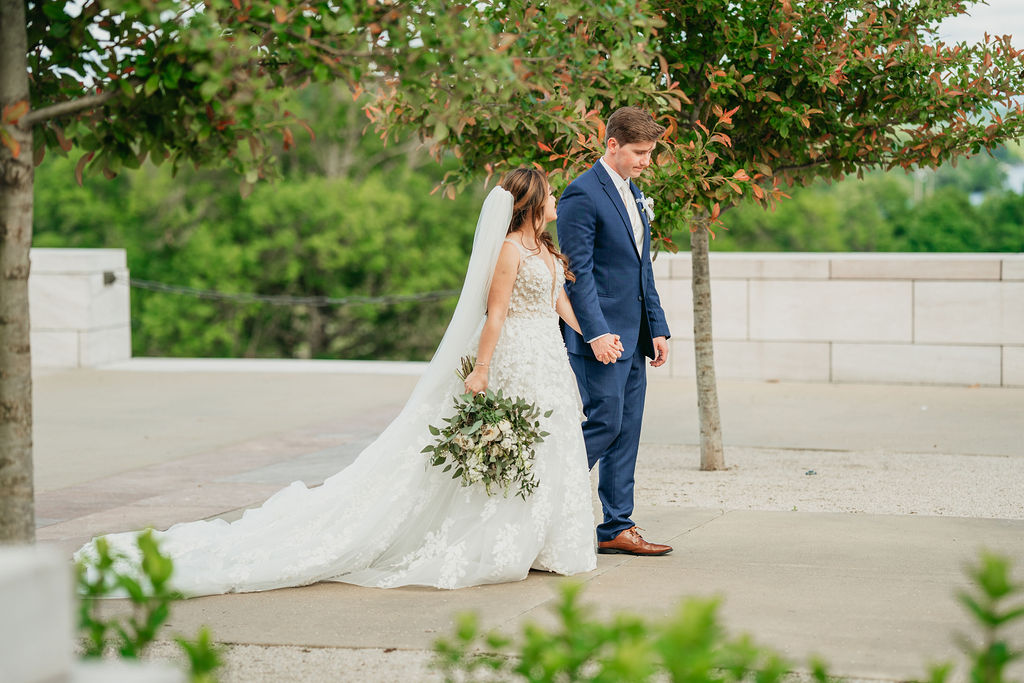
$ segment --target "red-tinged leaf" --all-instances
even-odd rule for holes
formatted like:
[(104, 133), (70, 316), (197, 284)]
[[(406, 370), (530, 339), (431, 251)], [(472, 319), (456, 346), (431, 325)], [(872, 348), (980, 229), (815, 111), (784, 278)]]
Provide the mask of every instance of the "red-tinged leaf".
[(550, 146), (546, 144), (542, 141), (537, 141), (538, 147), (543, 151), (551, 153), (554, 151)]
[(765, 193), (763, 189), (758, 185), (754, 184), (752, 187), (753, 192), (756, 198), (761, 199), (765, 199)]
[(741, 168), (734, 173), (733, 178), (740, 181), (749, 181), (750, 177), (745, 170)]
[(51, 126), (56, 136), (60, 148), (65, 152), (70, 151), (73, 145), (71, 141), (67, 139), (61, 127), (52, 123)]
[(782, 98), (777, 93), (770, 91), (764, 91), (764, 96), (768, 99), (777, 102), (782, 102)]
[(725, 181), (729, 186), (729, 187), (737, 193), (742, 195), (742, 190), (740, 186), (730, 180)]
[(29, 102), (25, 99), (4, 107), (2, 117), (3, 123), (10, 124), (17, 124), (21, 118), (29, 111)]
[(699, 120), (699, 119), (695, 121), (695, 124), (703, 131), (705, 135), (709, 135), (709, 131), (705, 125)]
[(445, 189), (445, 195), (448, 199), (453, 200), (456, 198), (456, 191), (454, 185), (448, 185)]
[(275, 18), (278, 23), (285, 23), (287, 20), (287, 12), (282, 6), (278, 5), (274, 7), (274, 12)]
[(312, 142), (316, 140), (315, 134), (313, 130), (306, 121), (302, 120), (295, 121), (306, 130), (310, 137)]
[(33, 165), (37, 168), (42, 162), (45, 156), (46, 148), (45, 144), (39, 144), (37, 148), (34, 151)]
[(231, 0), (232, 5), (233, 5), (236, 10), (241, 10), (241, 7), (240, 0)]
[(13, 158), (17, 159), (20, 154), (20, 143), (14, 139), (6, 129), (0, 127), (0, 144), (10, 149)]
[(80, 158), (76, 165), (74, 173), (79, 186), (83, 186), (83, 170), (86, 165), (94, 156), (95, 152), (89, 152)]
[(294, 138), (292, 132), (286, 127), (283, 131), (283, 148), (286, 150), (290, 150), (294, 145)]
[(720, 204), (717, 202), (713, 205), (710, 216), (712, 221), (717, 220), (720, 215), (721, 211)]
[(723, 133), (715, 133), (709, 138), (709, 142), (718, 142), (727, 146), (728, 147), (732, 147), (732, 143), (731, 138), (727, 135)]

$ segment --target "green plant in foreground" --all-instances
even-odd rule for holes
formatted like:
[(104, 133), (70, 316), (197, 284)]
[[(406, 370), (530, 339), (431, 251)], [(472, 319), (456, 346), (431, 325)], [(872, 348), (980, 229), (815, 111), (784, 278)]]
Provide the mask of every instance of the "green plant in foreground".
[[(611, 682), (670, 681), (677, 683), (712, 683), (737, 681), (776, 682), (787, 676), (792, 667), (774, 651), (757, 644), (747, 636), (730, 637), (720, 623), (717, 599), (688, 598), (680, 605), (675, 615), (665, 622), (648, 622), (637, 616), (618, 614), (605, 621), (594, 618), (579, 600), (582, 584), (567, 583), (555, 611), (560, 623), (551, 630), (527, 623), (518, 642), (496, 632), (481, 634), (475, 614), (460, 615), (454, 638), (436, 641), (434, 666), (450, 681), (494, 680), (518, 680), (567, 683), (577, 681)], [(977, 642), (962, 636), (959, 641), (969, 661), (971, 683), (1009, 683), (1006, 672), (1011, 663), (1024, 659), (1024, 649), (1008, 642), (1009, 625), (1024, 620), (1024, 586), (1012, 581), (1010, 560), (998, 555), (983, 552), (977, 564), (967, 570), (973, 585), (970, 591), (960, 591), (957, 595), (983, 633)], [(825, 662), (813, 657), (808, 664), (811, 678), (822, 683), (831, 680)], [(931, 667), (930, 683), (946, 683), (954, 672), (952, 662)]]
[[(534, 624), (526, 624), (519, 644), (498, 633), (481, 634), (476, 617), (471, 614), (461, 615), (454, 639), (440, 639), (435, 645), (435, 666), (450, 680), (495, 680), (628, 682), (656, 680), (729, 682), (750, 680), (765, 683), (780, 681), (791, 668), (775, 651), (755, 644), (749, 637), (729, 638), (720, 624), (717, 599), (690, 598), (682, 603), (674, 616), (665, 622), (650, 623), (637, 616), (619, 613), (606, 622), (593, 617), (588, 607), (580, 604), (581, 583), (566, 583), (556, 610), (560, 624), (551, 631)], [(817, 682), (829, 680), (824, 665), (812, 663), (812, 675)]]
[[(82, 658), (101, 658), (107, 650), (113, 650), (124, 659), (138, 659), (153, 642), (170, 615), (170, 604), (182, 598), (181, 594), (171, 588), (169, 581), (173, 572), (173, 560), (161, 553), (150, 529), (138, 535), (139, 558), (138, 563), (112, 551), (104, 538), (96, 539), (96, 557), (90, 561), (79, 561), (76, 566), (78, 592), (80, 596), (78, 630), (82, 637)], [(216, 681), (214, 673), (221, 663), (219, 654), (212, 642), (208, 631), (204, 626), (194, 641), (176, 638), (189, 660), (191, 678), (196, 683), (212, 683)], [(102, 615), (101, 606), (102, 598), (126, 595), (132, 606), (131, 614), (123, 617)]]
[[(1008, 640), (1010, 627), (1015, 622), (1024, 621), (1024, 586), (1013, 581), (1011, 564), (1008, 558), (984, 551), (977, 563), (967, 568), (967, 572), (972, 581), (972, 590), (962, 590), (957, 593), (958, 600), (974, 618), (981, 631), (980, 642), (961, 634), (957, 640), (967, 656), (970, 667), (970, 680), (974, 683), (1002, 683), (1008, 680), (1006, 670), (1010, 664), (1024, 658), (1024, 646), (1015, 646)], [(953, 663), (947, 662), (932, 667), (930, 673), (931, 683), (941, 683), (950, 679), (953, 671)]]

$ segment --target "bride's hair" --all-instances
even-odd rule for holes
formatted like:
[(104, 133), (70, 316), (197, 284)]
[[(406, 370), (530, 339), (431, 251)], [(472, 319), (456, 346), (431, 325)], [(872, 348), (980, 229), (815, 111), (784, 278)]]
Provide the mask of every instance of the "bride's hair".
[(568, 258), (556, 248), (551, 234), (544, 228), (545, 223), (544, 219), (549, 186), (545, 174), (535, 168), (521, 167), (508, 173), (499, 185), (512, 194), (514, 203), (512, 217), (508, 232), (510, 234), (518, 230), (532, 227), (539, 242), (543, 243), (549, 252), (563, 263), (566, 280), (575, 281), (575, 277), (569, 268)]

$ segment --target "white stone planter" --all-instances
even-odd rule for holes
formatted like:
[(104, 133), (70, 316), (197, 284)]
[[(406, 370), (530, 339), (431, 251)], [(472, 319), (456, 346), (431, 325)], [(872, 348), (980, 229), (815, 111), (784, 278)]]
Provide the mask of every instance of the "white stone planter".
[(29, 285), (32, 357), (34, 365), (40, 367), (93, 367), (131, 358), (129, 275), (126, 263), (126, 252), (122, 249), (32, 249)]

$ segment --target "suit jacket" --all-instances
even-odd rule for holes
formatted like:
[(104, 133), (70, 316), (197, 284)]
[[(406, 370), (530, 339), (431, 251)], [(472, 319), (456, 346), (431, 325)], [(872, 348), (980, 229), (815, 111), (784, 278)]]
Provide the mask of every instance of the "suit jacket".
[[(670, 333), (655, 285), (650, 255), (650, 228), (645, 209), (638, 207), (644, 229), (643, 245), (638, 255), (628, 214), (617, 189), (603, 166), (598, 162), (572, 182), (561, 196), (558, 209), (557, 234), (561, 251), (568, 257), (570, 270), (575, 274), (576, 282), (566, 282), (566, 290), (582, 330), (582, 336), (567, 326), (562, 327), (568, 352), (593, 357), (588, 341), (609, 332), (620, 335), (624, 358), (631, 357), (638, 345), (646, 357), (654, 358), (653, 336), (669, 337)], [(640, 196), (639, 189), (630, 181), (630, 188), (636, 201)]]

